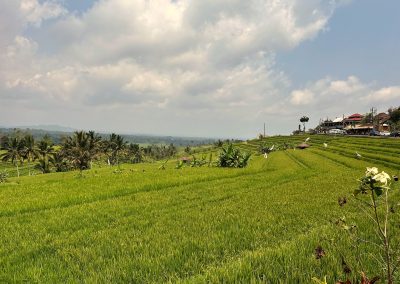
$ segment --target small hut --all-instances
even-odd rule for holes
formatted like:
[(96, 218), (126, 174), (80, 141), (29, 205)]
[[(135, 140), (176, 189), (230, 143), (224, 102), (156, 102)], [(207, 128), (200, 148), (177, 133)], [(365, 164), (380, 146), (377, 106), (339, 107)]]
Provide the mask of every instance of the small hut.
[(298, 145), (297, 148), (300, 149), (305, 149), (311, 147), (309, 145), (305, 143), (302, 143)]
[(182, 161), (184, 164), (189, 164), (191, 162), (191, 158), (189, 157), (182, 157), (178, 159), (180, 160), (178, 161)]

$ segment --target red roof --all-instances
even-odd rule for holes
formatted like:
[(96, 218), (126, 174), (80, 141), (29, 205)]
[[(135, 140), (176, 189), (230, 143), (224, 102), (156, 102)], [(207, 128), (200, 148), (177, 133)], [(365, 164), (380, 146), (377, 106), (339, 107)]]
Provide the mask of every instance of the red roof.
[(346, 120), (351, 121), (358, 121), (362, 120), (363, 116), (361, 114), (355, 113), (357, 114), (353, 114), (349, 116)]

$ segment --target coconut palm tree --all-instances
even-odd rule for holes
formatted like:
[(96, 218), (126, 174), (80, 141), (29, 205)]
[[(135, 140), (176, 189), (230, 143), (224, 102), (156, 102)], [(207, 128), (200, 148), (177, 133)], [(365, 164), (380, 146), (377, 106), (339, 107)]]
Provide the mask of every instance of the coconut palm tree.
[(63, 151), (58, 151), (51, 157), (50, 162), (53, 166), (54, 167), (56, 172), (63, 172), (68, 171), (70, 167), (66, 158)]
[(37, 145), (37, 148), (36, 153), (39, 163), (38, 167), (42, 172), (43, 173), (50, 173), (50, 160), (55, 153), (54, 145), (50, 137), (46, 135), (41, 139)]
[(5, 162), (9, 161), (16, 167), (18, 179), (20, 176), (19, 167), (19, 163), (22, 163), (23, 159), (23, 153), (24, 145), (23, 141), (17, 138), (18, 137), (13, 137), (15, 138), (8, 139), (5, 144), (4, 142), (3, 149), (7, 151), (0, 156), (1, 160)]
[(34, 138), (32, 135), (28, 134), (24, 137), (24, 142), (23, 153), (24, 157), (27, 161), (28, 162), (28, 166), (29, 176), (31, 175), (31, 163), (35, 160), (37, 156), (37, 152)]
[(88, 133), (89, 141), (89, 145), (88, 145), (91, 156), (90, 164), (90, 168), (92, 168), (93, 164), (93, 159), (96, 159), (99, 154), (100, 154), (102, 145), (102, 140), (101, 136), (97, 134), (93, 131), (89, 131)]
[(133, 163), (138, 163), (142, 162), (143, 158), (143, 155), (142, 150), (139, 145), (140, 144), (136, 144), (130, 143), (127, 150), (129, 158), (129, 160)]
[(64, 152), (67, 158), (75, 168), (80, 170), (80, 172), (90, 168), (90, 163), (94, 157), (95, 153), (93, 145), (90, 136), (87, 132), (83, 131), (75, 131), (72, 137), (67, 137), (63, 145), (62, 151)]
[(123, 137), (114, 133), (112, 133), (109, 138), (109, 147), (111, 151), (112, 162), (116, 163), (117, 165), (118, 167), (119, 165), (119, 157), (122, 151), (126, 149), (127, 142), (126, 141), (125, 142)]

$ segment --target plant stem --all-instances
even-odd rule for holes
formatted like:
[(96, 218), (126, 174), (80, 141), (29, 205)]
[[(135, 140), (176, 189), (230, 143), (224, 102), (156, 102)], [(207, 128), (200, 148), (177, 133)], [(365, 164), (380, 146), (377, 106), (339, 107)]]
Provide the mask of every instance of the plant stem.
[(379, 218), (377, 210), (377, 206), (376, 201), (374, 190), (371, 190), (371, 194), (373, 205), (375, 217), (378, 227), (379, 231), (381, 235), (385, 250), (385, 257), (387, 273), (387, 278), (388, 284), (392, 284), (393, 283), (391, 270), (390, 253), (390, 247), (387, 235), (387, 218), (388, 212), (387, 193), (387, 189), (386, 192), (386, 198), (385, 203), (386, 201), (387, 210), (385, 216), (385, 221), (384, 230), (382, 229)]

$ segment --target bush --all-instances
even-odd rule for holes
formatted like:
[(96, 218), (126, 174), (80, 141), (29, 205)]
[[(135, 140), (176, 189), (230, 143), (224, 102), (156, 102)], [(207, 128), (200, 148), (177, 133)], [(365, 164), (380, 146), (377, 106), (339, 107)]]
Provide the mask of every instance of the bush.
[(8, 181), (8, 175), (7, 171), (3, 171), (1, 172), (0, 173), (0, 183), (4, 183)]
[(220, 167), (243, 168), (247, 166), (249, 159), (251, 155), (248, 153), (241, 153), (240, 149), (234, 148), (232, 144), (228, 144), (230, 145), (223, 147), (221, 152), (219, 154), (217, 165), (219, 167)]

